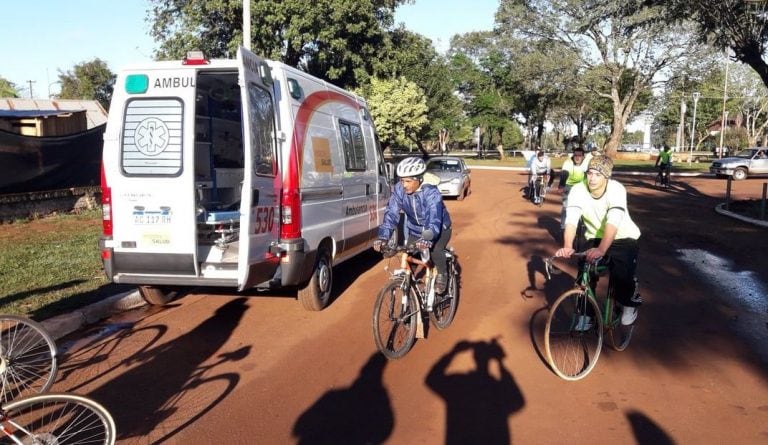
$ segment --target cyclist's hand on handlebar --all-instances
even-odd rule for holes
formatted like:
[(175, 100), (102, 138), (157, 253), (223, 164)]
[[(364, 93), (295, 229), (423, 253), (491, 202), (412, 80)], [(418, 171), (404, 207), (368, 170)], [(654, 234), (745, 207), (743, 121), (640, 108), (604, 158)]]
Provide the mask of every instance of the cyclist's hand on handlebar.
[(592, 263), (596, 262), (597, 261), (604, 256), (605, 256), (605, 252), (602, 251), (599, 247), (595, 247), (595, 248), (588, 249), (585, 253), (586, 253), (586, 258), (587, 262)]
[(418, 239), (415, 244), (418, 249), (421, 250), (427, 250), (431, 248), (432, 247), (432, 243), (433, 242), (422, 239)]
[(575, 254), (575, 250), (572, 248), (562, 247), (564, 248), (561, 248), (556, 251), (554, 256), (557, 257), (569, 258), (574, 252)]
[(382, 239), (378, 239), (374, 241), (373, 245), (373, 249), (377, 252), (381, 252), (382, 246), (386, 244), (387, 242), (387, 240)]

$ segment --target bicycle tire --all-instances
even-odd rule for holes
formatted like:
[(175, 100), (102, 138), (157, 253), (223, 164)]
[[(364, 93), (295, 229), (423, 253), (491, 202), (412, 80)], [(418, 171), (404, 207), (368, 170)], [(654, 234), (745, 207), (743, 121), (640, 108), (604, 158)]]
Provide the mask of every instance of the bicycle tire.
[(448, 282), (445, 293), (436, 297), (432, 310), (429, 315), (432, 323), (437, 329), (442, 330), (450, 326), (455, 316), (458, 304), (459, 295), (458, 274), (454, 266), (454, 261), (449, 258), (448, 267), (449, 271), (448, 278)]
[[(116, 440), (116, 429), (114, 421), (108, 410), (93, 400), (80, 395), (61, 393), (48, 393), (29, 396), (13, 401), (2, 407), (5, 417), (4, 424), (11, 423), (14, 427), (10, 432), (22, 443), (54, 443), (60, 445), (94, 444), (113, 445)], [(0, 438), (0, 444), (14, 443), (9, 437)]]
[[(603, 339), (602, 322), (598, 305), (594, 298), (581, 289), (572, 289), (562, 294), (551, 306), (546, 323), (544, 339), (547, 359), (553, 372), (564, 380), (573, 381), (578, 380), (589, 374), (596, 364), (600, 354)], [(590, 315), (592, 320), (592, 327), (585, 330), (576, 330), (576, 320), (581, 315)]]
[(634, 329), (634, 324), (630, 325), (623, 325), (621, 322), (621, 312), (617, 310), (618, 308), (617, 304), (611, 298), (606, 305), (607, 309), (605, 319), (609, 321), (606, 327), (608, 342), (612, 349), (619, 351), (624, 351), (628, 346), (632, 337)]
[(12, 315), (0, 315), (0, 377), (2, 381), (0, 388), (2, 400), (2, 405), (20, 397), (44, 392), (48, 390), (54, 382), (57, 371), (57, 348), (54, 340), (41, 324), (24, 317)]
[(415, 342), (417, 325), (417, 318), (420, 314), (415, 296), (410, 288), (408, 294), (404, 295), (403, 284), (401, 280), (392, 280), (382, 289), (377, 297), (374, 307), (372, 328), (375, 343), (379, 351), (389, 359), (398, 359), (407, 354)]

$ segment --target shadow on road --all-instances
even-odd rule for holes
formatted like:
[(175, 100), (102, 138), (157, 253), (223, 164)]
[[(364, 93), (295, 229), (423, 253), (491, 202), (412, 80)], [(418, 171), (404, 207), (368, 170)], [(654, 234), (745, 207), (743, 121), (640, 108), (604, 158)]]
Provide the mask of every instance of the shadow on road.
[(327, 392), (309, 408), (300, 415), (293, 427), (293, 436), (297, 438), (299, 444), (335, 444), (339, 443), (358, 444), (382, 443), (391, 435), (394, 424), (394, 416), (387, 391), (383, 385), (383, 371), (388, 361), (382, 354), (374, 353), (361, 369), (358, 377), (349, 387)]
[[(462, 341), (456, 344), (452, 350), (438, 360), (426, 377), (426, 385), (444, 400), (446, 405), (445, 444), (507, 444), (512, 443), (511, 436), (508, 426), (508, 417), (521, 410), (525, 403), (524, 398), (512, 375), (503, 364), (504, 352), (496, 339), (485, 342), (476, 342)], [(447, 373), (448, 367), (459, 353), (472, 351), (476, 368), (466, 373)]]
[(673, 445), (675, 442), (665, 431), (652, 420), (644, 414), (638, 411), (631, 410), (626, 412), (626, 415), (631, 424), (632, 430), (638, 444), (661, 445)]
[[(239, 298), (223, 305), (209, 318), (190, 331), (174, 340), (143, 352), (133, 358), (140, 364), (91, 392), (90, 396), (101, 402), (112, 412), (119, 427), (119, 440), (134, 437), (144, 437), (150, 443), (162, 442), (173, 436), (194, 422), (219, 403), (234, 389), (239, 380), (239, 375), (233, 373), (213, 375), (207, 373), (224, 362), (240, 360), (249, 354), (249, 347), (220, 354), (211, 363), (207, 363), (225, 343), (239, 323), (248, 306), (245, 298)], [(153, 430), (160, 433), (163, 437), (149, 437)]]

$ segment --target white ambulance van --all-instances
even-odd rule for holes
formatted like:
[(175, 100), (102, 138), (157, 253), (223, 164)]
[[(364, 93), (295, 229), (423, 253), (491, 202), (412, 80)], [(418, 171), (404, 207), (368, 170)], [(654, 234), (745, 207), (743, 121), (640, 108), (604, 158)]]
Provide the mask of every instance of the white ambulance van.
[(219, 286), (239, 289), (297, 287), (299, 299), (307, 310), (320, 310), (328, 304), (331, 293), (333, 267), (371, 247), (392, 189), (372, 119), (363, 98), (279, 62), (262, 59), (241, 47), (236, 60), (206, 60), (200, 53), (178, 62), (157, 62), (124, 70), (118, 74), (104, 137), (102, 182), (103, 230), (100, 246), (105, 272), (113, 282), (137, 284), (144, 298), (152, 304), (165, 304), (176, 289), (191, 286)]

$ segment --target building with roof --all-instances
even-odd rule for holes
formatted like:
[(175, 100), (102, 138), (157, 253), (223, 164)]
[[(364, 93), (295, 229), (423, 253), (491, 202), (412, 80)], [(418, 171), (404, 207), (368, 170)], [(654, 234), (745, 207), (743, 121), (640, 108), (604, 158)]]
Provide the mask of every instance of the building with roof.
[(83, 132), (105, 124), (107, 120), (107, 113), (98, 101), (92, 100), (43, 99), (0, 98), (0, 130), (23, 135), (45, 137), (70, 135)]

